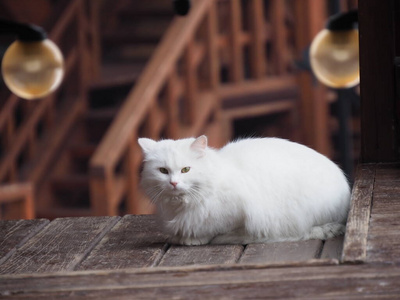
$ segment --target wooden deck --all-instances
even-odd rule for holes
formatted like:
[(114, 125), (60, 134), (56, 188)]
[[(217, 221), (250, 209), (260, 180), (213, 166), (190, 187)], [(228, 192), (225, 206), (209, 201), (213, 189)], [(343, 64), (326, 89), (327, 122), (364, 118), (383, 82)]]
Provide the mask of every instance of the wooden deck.
[(176, 246), (165, 243), (166, 237), (160, 232), (153, 216), (141, 216), (74, 218), (55, 219), (51, 222), (45, 219), (10, 221), (0, 221), (0, 297), (34, 298), (72, 296), (76, 298), (197, 298), (282, 298), (327, 299), (371, 297), (379, 299), (400, 298), (400, 165), (388, 164), (369, 164), (360, 166), (353, 193), (352, 205), (345, 238), (341, 237), (325, 241), (313, 240), (301, 242), (237, 245)]

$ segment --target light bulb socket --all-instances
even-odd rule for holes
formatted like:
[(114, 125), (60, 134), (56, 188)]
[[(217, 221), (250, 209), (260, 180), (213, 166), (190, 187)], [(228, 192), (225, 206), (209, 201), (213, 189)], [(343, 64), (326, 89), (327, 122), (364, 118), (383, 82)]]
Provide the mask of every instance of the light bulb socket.
[(345, 13), (339, 13), (334, 15), (329, 18), (325, 27), (329, 30), (334, 31), (343, 31), (355, 29), (358, 29), (358, 10), (352, 10)]
[(33, 24), (21, 23), (13, 21), (5, 20), (0, 20), (0, 33), (15, 34), (18, 40), (25, 42), (33, 42), (42, 41), (47, 39), (47, 35), (44, 29), (38, 26)]

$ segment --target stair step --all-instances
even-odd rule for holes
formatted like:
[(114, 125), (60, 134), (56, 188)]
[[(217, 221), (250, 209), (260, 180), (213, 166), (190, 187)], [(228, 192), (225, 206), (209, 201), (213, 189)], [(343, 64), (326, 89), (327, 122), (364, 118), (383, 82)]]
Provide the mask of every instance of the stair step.
[(114, 107), (110, 108), (107, 108), (91, 109), (85, 113), (86, 121), (89, 122), (109, 122), (115, 117), (119, 110), (119, 107)]
[(93, 81), (90, 85), (90, 89), (105, 89), (118, 87), (119, 88), (122, 86), (132, 86), (137, 80), (144, 68), (147, 61), (129, 62), (117, 62), (114, 58), (113, 62), (106, 62), (102, 65), (100, 78)]
[(84, 119), (83, 121), (82, 119), (80, 126), (81, 130), (83, 130), (85, 134), (85, 138), (88, 143), (96, 144), (100, 143), (101, 140), (108, 129), (112, 122), (112, 119)]
[(116, 29), (112, 29), (109, 31), (104, 33), (104, 41), (106, 45), (120, 44), (127, 43), (150, 42), (158, 42), (167, 28), (170, 24), (170, 20), (165, 18), (153, 20), (149, 19), (134, 20), (136, 21), (131, 24), (125, 24)]
[(86, 135), (90, 143), (97, 144), (101, 139), (111, 124), (118, 111), (118, 108), (113, 108), (111, 109), (107, 108), (101, 109), (91, 110), (86, 113), (86, 117), (83, 121), (84, 125), (84, 130), (86, 131)]
[(89, 179), (88, 175), (76, 174), (67, 174), (69, 175), (58, 176), (51, 178), (51, 187), (56, 190), (88, 190), (89, 188)]
[(90, 206), (89, 178), (88, 175), (74, 174), (69, 174), (67, 175), (52, 177), (50, 181), (50, 186), (53, 197), (57, 200), (53, 201), (60, 207), (71, 208), (80, 208), (84, 207), (86, 208)]
[[(157, 18), (167, 18), (172, 19), (174, 12), (173, 8), (172, 3), (167, 7), (140, 7), (132, 9), (123, 10), (119, 15), (120, 20), (121, 19), (127, 19), (136, 20), (139, 18), (150, 18), (148, 19)], [(152, 2), (150, 1), (144, 1), (147, 2)]]
[(91, 108), (116, 107), (120, 105), (125, 99), (128, 94), (131, 90), (145, 65), (141, 63), (130, 64), (112, 63), (108, 63), (103, 66), (102, 75), (101, 79), (99, 79), (91, 83), (89, 89), (89, 105)]
[(117, 47), (107, 49), (107, 53), (104, 55), (105, 59), (109, 58), (111, 60), (116, 61), (120, 61), (126, 64), (126, 62), (133, 63), (141, 63), (145, 64), (150, 58), (154, 51), (157, 47), (157, 43), (135, 43), (134, 45), (130, 44), (126, 45), (120, 45)]
[(143, 16), (162, 16), (169, 15), (173, 16), (174, 14), (173, 5), (171, 1), (159, 0), (153, 0), (149, 1), (130, 1), (125, 3), (124, 6), (119, 9), (118, 13), (118, 17), (121, 18), (132, 16), (132, 17)]
[(150, 1), (131, 1), (135, 4), (131, 7), (138, 10), (158, 11), (156, 10), (173, 10), (172, 2), (171, 1), (159, 0), (152, 0)]
[(90, 158), (91, 158), (96, 150), (97, 146), (97, 144), (91, 143), (84, 143), (80, 144), (77, 144), (70, 146), (69, 150), (69, 154), (72, 160), (72, 165), (73, 171), (79, 174), (88, 174)]
[(57, 205), (58, 206), (54, 206), (46, 208), (39, 208), (37, 211), (37, 218), (43, 218), (52, 220), (56, 218), (65, 218), (66, 216), (71, 217), (82, 217), (93, 216), (93, 214), (92, 210), (88, 207), (65, 207)]
[(70, 146), (70, 147), (69, 151), (71, 156), (75, 159), (79, 159), (80, 160), (85, 159), (89, 159), (94, 153), (98, 145), (90, 143), (86, 143), (84, 144), (78, 144)]
[(91, 110), (85, 114), (84, 125), (88, 134), (97, 136), (101, 137), (107, 130), (114, 118), (117, 114), (119, 107), (115, 107), (111, 108), (107, 108)]

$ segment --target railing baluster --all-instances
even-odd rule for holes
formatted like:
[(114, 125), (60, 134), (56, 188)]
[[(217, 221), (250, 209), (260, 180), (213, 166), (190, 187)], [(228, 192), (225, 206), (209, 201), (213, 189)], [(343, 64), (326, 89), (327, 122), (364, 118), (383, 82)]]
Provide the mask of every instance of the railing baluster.
[(137, 136), (135, 132), (131, 139), (128, 147), (127, 160), (127, 183), (127, 197), (128, 197), (126, 205), (127, 207), (127, 213), (133, 214), (137, 214), (148, 213), (154, 211), (152, 205), (143, 199), (145, 197), (141, 191), (139, 185), (139, 174), (141, 162), (142, 157), (141, 150), (137, 142)]
[(195, 123), (196, 115), (195, 109), (197, 94), (197, 77), (196, 70), (194, 64), (194, 46), (195, 48), (193, 38), (187, 45), (184, 55), (184, 66), (185, 70), (184, 74), (185, 78), (185, 97), (183, 115), (183, 119), (185, 124), (189, 126)]
[(286, 65), (286, 42), (285, 18), (285, 2), (281, 0), (272, 0), (270, 14), (272, 22), (273, 33), (272, 33), (273, 53), (273, 58), (274, 70), (276, 75), (282, 75), (285, 73)]
[(5, 140), (6, 150), (8, 150), (9, 149), (12, 142), (13, 138), (15, 135), (15, 120), (13, 116), (14, 115), (9, 115), (7, 119), (7, 122), (6, 127), (7, 125), (6, 132), (6, 142)]
[(251, 35), (250, 58), (250, 70), (252, 78), (258, 79), (262, 78), (265, 74), (266, 65), (265, 50), (265, 29), (264, 22), (265, 24), (264, 13), (264, 4), (263, 0), (252, 0), (248, 3), (249, 5), (249, 16)]
[(207, 54), (206, 59), (209, 82), (209, 88), (213, 90), (217, 88), (219, 84), (219, 65), (218, 56), (217, 35), (218, 33), (216, 9), (216, 3), (214, 2), (211, 6), (208, 13), (206, 17), (206, 30), (205, 32), (206, 36), (206, 40)]
[(34, 127), (32, 128), (28, 138), (28, 146), (27, 144), (28, 152), (26, 158), (29, 161), (33, 158), (36, 152), (37, 143), (37, 139), (36, 128)]
[(158, 138), (158, 134), (156, 125), (157, 121), (156, 108), (156, 101), (153, 100), (152, 103), (151, 107), (148, 111), (147, 113), (147, 117), (145, 119), (144, 132), (145, 136), (150, 137), (148, 138), (156, 139)]
[[(137, 189), (140, 160), (136, 138), (141, 128), (145, 131), (139, 133), (154, 138), (160, 138), (160, 116), (168, 118), (165, 133), (168, 138), (181, 138), (185, 136), (208, 133), (220, 142), (222, 138), (215, 133), (221, 128), (221, 104), (218, 98), (226, 90), (235, 97), (237, 95), (231, 91), (240, 91), (240, 95), (265, 92), (264, 84), (269, 85), (279, 82), (282, 86), (275, 90), (281, 91), (288, 87), (293, 88), (294, 75), (290, 73), (289, 80), (276, 76), (276, 81), (266, 78), (267, 73), (266, 36), (266, 19), (264, 15), (264, 0), (225, 0), (218, 8), (226, 10), (228, 18), (225, 30), (218, 32), (217, 13), (217, 1), (205, 0), (192, 0), (193, 5), (189, 18), (176, 18), (157, 49), (135, 87), (130, 93), (126, 103), (105, 137), (91, 162), (91, 169), (107, 169), (109, 165), (113, 171), (124, 155), (129, 167), (128, 186), (118, 200), (128, 197), (127, 207), (130, 213), (138, 213), (143, 209), (148, 209)], [(287, 43), (285, 26), (283, 18), (286, 0), (269, 0), (271, 27), (272, 40), (268, 40), (272, 47), (272, 61), (280, 59), (267, 75), (285, 74), (287, 56), (282, 47)], [(251, 82), (244, 81), (244, 47), (250, 49), (251, 73), (250, 79), (258, 79)], [(162, 100), (167, 114), (160, 114), (156, 99), (165, 87)], [(247, 3), (249, 10), (245, 20), (248, 27), (242, 28), (242, 5)], [(106, 182), (114, 180), (107, 175), (100, 178)], [(221, 83), (220, 80), (220, 71), (225, 71), (227, 66), (227, 76), (221, 72)], [(95, 176), (90, 181), (96, 181), (101, 175)], [(263, 111), (270, 111), (268, 107), (262, 106)], [(259, 113), (258, 106), (251, 109)], [(107, 183), (108, 188), (114, 188), (111, 183)], [(223, 69), (221, 59), (225, 59)], [(289, 107), (294, 107), (292, 99)], [(183, 116), (183, 121), (178, 117)]]
[(178, 101), (179, 91), (178, 91), (176, 70), (175, 69), (171, 71), (171, 74), (167, 82), (166, 88), (165, 99), (165, 104), (167, 111), (167, 133), (168, 137), (175, 139), (179, 137), (179, 114)]
[(97, 176), (93, 176), (93, 178), (90, 182), (90, 191), (91, 195), (93, 195), (90, 199), (93, 210), (93, 214), (97, 216), (114, 215), (114, 210), (112, 206), (112, 192), (114, 187), (113, 182), (114, 182), (113, 178), (114, 174), (112, 170), (108, 169), (102, 169), (97, 171), (102, 174), (97, 174)]
[(241, 0), (231, 0), (230, 5), (230, 45), (231, 49), (230, 66), (230, 81), (237, 82), (242, 81), (244, 76), (243, 71), (243, 52), (241, 38), (242, 29), (241, 4)]

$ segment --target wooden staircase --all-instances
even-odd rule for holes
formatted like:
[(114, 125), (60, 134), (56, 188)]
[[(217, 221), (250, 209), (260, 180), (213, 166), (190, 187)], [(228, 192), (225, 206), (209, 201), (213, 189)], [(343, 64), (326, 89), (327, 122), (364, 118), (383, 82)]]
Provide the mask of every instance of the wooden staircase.
[[(51, 40), (58, 44), (64, 56), (65, 64), (65, 73), (63, 83), (55, 93), (37, 101), (27, 101), (9, 93), (5, 88), (1, 94), (0, 127), (0, 186), (2, 202), (0, 206), (0, 218), (18, 218), (18, 214), (6, 201), (25, 196), (25, 203), (31, 202), (29, 218), (35, 217), (40, 209), (50, 207), (51, 199), (47, 197), (46, 190), (50, 174), (60, 165), (68, 166), (64, 158), (59, 156), (60, 150), (64, 147), (69, 135), (77, 120), (85, 112), (87, 103), (86, 96), (88, 80), (95, 75), (98, 64), (97, 60), (98, 56), (95, 27), (96, 3), (82, 0), (61, 0), (56, 2), (44, 0), (39, 2), (47, 3), (46, 9), (52, 12), (43, 23), (37, 23), (46, 29)], [(11, 12), (8, 18), (23, 22), (32, 22), (36, 18), (29, 18), (19, 12), (34, 14), (41, 11), (35, 2), (36, 7), (27, 2), (26, 6), (27, 10), (18, 8), (24, 2), (6, 1), (0, 5), (5, 9), (1, 12)], [(2, 47), (8, 44), (2, 40)]]
[[(274, 125), (265, 133), (298, 140), (305, 137), (300, 134), (310, 129), (307, 142), (322, 152), (326, 148), (323, 133), (326, 128), (316, 129), (315, 124), (326, 121), (327, 108), (322, 100), (325, 93), (318, 87), (313, 87), (311, 75), (302, 73), (297, 74), (293, 64), (294, 58), (309, 40), (317, 27), (298, 26), (296, 22), (307, 12), (309, 18), (323, 22), (324, 17), (309, 8), (315, 4), (308, 1), (306, 6), (295, 2), (289, 4), (280, 0), (267, 1), (261, 0), (192, 0), (193, 7), (188, 17), (174, 17), (171, 1), (160, 0), (144, 1), (118, 0), (97, 1), (85, 0), (64, 1), (62, 17), (52, 35), (63, 51), (67, 62), (67, 75), (62, 88), (55, 94), (31, 105), (11, 95), (0, 113), (0, 136), (4, 146), (0, 147), (0, 183), (5, 184), (27, 182), (33, 187), (37, 216), (51, 218), (60, 216), (115, 215), (121, 213), (149, 213), (153, 211), (138, 187), (141, 153), (136, 141), (138, 137), (145, 136), (152, 138), (178, 138), (208, 134), (212, 146), (219, 147), (234, 136), (236, 123), (251, 118), (274, 116), (265, 122)], [(60, 37), (68, 34), (68, 30), (74, 30), (77, 36), (71, 40), (77, 44), (70, 46), (71, 39)], [(19, 141), (17, 150), (14, 140)]]
[[(89, 172), (89, 161), (127, 96), (134, 86), (143, 69), (173, 16), (170, 5), (153, 10), (146, 2), (121, 1), (116, 6), (111, 16), (119, 22), (113, 21), (106, 11), (110, 3), (117, 4), (114, 0), (105, 3), (100, 12), (100, 20), (102, 36), (101, 40), (103, 52), (103, 57), (100, 67), (100, 75), (88, 83), (87, 90), (87, 106), (85, 110), (76, 120), (62, 149), (59, 153), (59, 158), (45, 178), (43, 188), (38, 193), (39, 199), (48, 199), (45, 206), (39, 205), (37, 209), (38, 215), (42, 217), (53, 218), (59, 216), (80, 216), (94, 214), (90, 207)], [(165, 4), (165, 1), (157, 1), (161, 3)], [(158, 4), (152, 1), (152, 5)]]

